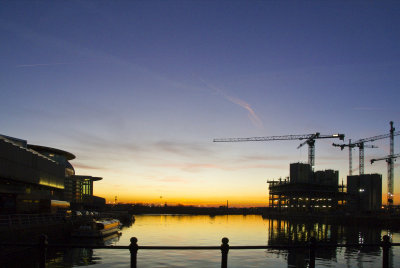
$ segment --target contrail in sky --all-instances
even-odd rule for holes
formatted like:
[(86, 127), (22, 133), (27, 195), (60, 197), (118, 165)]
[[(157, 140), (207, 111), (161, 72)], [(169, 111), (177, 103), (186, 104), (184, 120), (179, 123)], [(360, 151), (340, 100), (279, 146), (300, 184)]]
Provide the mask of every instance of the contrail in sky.
[(256, 114), (250, 105), (246, 102), (238, 98), (230, 96), (227, 94), (221, 89), (211, 85), (206, 82), (202, 79), (200, 78), (201, 81), (209, 88), (213, 90), (222, 96), (229, 101), (247, 110), (248, 112), (248, 116), (249, 118), (255, 126), (260, 128), (264, 125), (260, 119)]
[(353, 110), (362, 111), (373, 111), (384, 110), (384, 108), (376, 107), (369, 107), (365, 106), (363, 107), (353, 107)]
[(251, 120), (254, 125), (260, 128), (264, 125), (263, 124), (262, 122), (248, 103), (240, 99), (230, 96), (224, 95), (224, 97), (233, 103), (238, 105), (247, 110), (249, 119)]
[(26, 67), (30, 67), (45, 66), (61, 65), (65, 65), (70, 64), (72, 63), (43, 63), (41, 64), (31, 64), (17, 65), (16, 68)]

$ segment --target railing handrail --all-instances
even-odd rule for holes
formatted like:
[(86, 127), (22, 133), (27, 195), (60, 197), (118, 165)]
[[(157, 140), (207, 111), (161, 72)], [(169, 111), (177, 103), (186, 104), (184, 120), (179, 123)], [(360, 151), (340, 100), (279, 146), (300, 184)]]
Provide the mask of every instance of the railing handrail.
[(315, 268), (315, 261), (316, 257), (315, 253), (319, 248), (336, 247), (353, 247), (357, 248), (364, 247), (382, 247), (382, 268), (389, 268), (389, 248), (393, 246), (400, 246), (400, 243), (391, 243), (388, 235), (383, 236), (381, 243), (365, 244), (344, 244), (320, 243), (313, 237), (311, 237), (308, 243), (289, 244), (283, 245), (239, 246), (229, 246), (229, 238), (223, 237), (221, 246), (138, 246), (136, 237), (131, 237), (129, 246), (111, 246), (83, 244), (49, 244), (46, 235), (41, 235), (39, 243), (0, 243), (0, 245), (17, 246), (36, 246), (39, 250), (40, 261), (39, 266), (41, 268), (45, 268), (46, 264), (46, 256), (47, 248), (52, 247), (66, 248), (64, 247), (75, 248), (110, 249), (129, 249), (131, 259), (130, 263), (131, 268), (137, 268), (137, 256), (138, 250), (217, 250), (221, 250), (221, 268), (227, 268), (229, 250), (264, 249), (282, 249), (284, 250), (294, 248), (309, 248), (309, 268)]
[[(110, 246), (102, 245), (85, 244), (67, 243), (49, 243), (46, 247), (59, 248), (82, 248), (105, 249), (129, 249), (130, 246), (118, 245), (108, 245)], [(308, 248), (310, 247), (309, 243), (300, 243), (296, 244), (290, 244), (268, 245), (261, 245), (239, 246), (229, 246), (229, 249), (235, 250), (258, 249), (281, 249), (304, 248)], [(221, 246), (138, 246), (138, 249), (153, 250), (219, 250)], [(353, 244), (345, 244), (323, 243), (318, 242), (318, 248), (342, 247), (348, 248), (372, 247), (381, 247), (383, 243)], [(20, 243), (16, 242), (14, 243), (0, 242), (0, 246), (19, 246), (23, 247), (30, 246), (37, 246), (40, 244), (32, 242), (30, 243), (26, 242)], [(391, 246), (400, 246), (400, 243), (391, 243)]]

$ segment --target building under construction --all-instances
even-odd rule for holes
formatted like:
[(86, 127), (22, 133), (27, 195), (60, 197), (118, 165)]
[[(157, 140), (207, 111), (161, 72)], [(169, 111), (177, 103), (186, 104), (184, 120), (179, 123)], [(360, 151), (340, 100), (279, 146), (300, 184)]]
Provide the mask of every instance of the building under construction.
[(367, 174), (347, 176), (347, 186), (340, 185), (338, 171), (331, 170), (317, 171), (314, 172), (309, 164), (297, 163), (292, 163), (290, 166), (290, 178), (269, 181), (269, 207), (278, 211), (299, 212), (324, 212), (341, 210), (363, 212), (370, 212), (380, 210), (382, 205), (382, 176), (379, 174)]
[(304, 212), (323, 211), (332, 211), (341, 208), (346, 202), (345, 194), (343, 190), (344, 186), (339, 184), (339, 178), (338, 171), (330, 170), (318, 171), (314, 172), (309, 164), (299, 163), (292, 163), (290, 166), (290, 178), (269, 181), (269, 207), (281, 211), (300, 211)]

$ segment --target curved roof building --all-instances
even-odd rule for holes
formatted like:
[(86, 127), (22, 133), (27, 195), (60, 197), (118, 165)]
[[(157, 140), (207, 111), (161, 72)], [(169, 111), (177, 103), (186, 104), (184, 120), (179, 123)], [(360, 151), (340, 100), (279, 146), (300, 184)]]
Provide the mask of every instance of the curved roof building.
[(54, 148), (43, 146), (39, 145), (27, 144), (27, 148), (31, 149), (35, 151), (45, 155), (49, 157), (53, 157), (57, 155), (60, 156), (65, 157), (66, 160), (72, 160), (76, 158), (72, 153), (62, 150)]
[(93, 199), (93, 181), (101, 180), (103, 178), (88, 176), (76, 176), (74, 168), (69, 161), (75, 159), (75, 155), (69, 152), (55, 148), (38, 145), (28, 144), (26, 140), (0, 135), (0, 213), (30, 213), (40, 211), (40, 204), (45, 200), (64, 200), (79, 203), (85, 202), (85, 198)]

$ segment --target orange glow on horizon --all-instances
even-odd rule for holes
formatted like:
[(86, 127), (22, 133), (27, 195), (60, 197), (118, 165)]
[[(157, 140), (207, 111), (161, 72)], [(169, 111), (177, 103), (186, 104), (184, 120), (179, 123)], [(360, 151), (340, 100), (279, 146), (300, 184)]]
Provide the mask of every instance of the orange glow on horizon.
[[(213, 196), (180, 197), (179, 196), (173, 197), (158, 196), (157, 198), (144, 195), (133, 196), (129, 195), (123, 195), (117, 196), (117, 203), (136, 204), (154, 205), (158, 206), (167, 204), (172, 206), (181, 205), (190, 206), (209, 207), (213, 207), (226, 206), (227, 202), (229, 207), (268, 207), (269, 202), (267, 193), (265, 196), (232, 196), (225, 200), (219, 197)], [(106, 194), (99, 192), (95, 194), (106, 199), (106, 203), (115, 203), (115, 195)], [(382, 192), (382, 205), (387, 205), (387, 194)], [(400, 196), (395, 194), (394, 199), (394, 204), (399, 206), (400, 202)]]
[[(179, 205), (192, 206), (209, 207), (213, 207), (226, 206), (228, 200), (228, 207), (265, 207), (268, 205), (268, 201), (267, 197), (242, 197), (234, 197), (224, 200), (222, 198), (212, 197), (194, 197), (190, 198), (174, 197), (168, 198), (160, 196), (157, 198), (145, 197), (147, 196), (134, 197), (122, 195), (123, 196), (117, 196), (117, 203), (124, 203), (141, 204), (161, 206), (165, 205), (165, 204), (173, 206)], [(115, 196), (109, 195), (103, 195), (100, 193), (96, 194), (106, 199), (106, 203), (115, 203)]]

